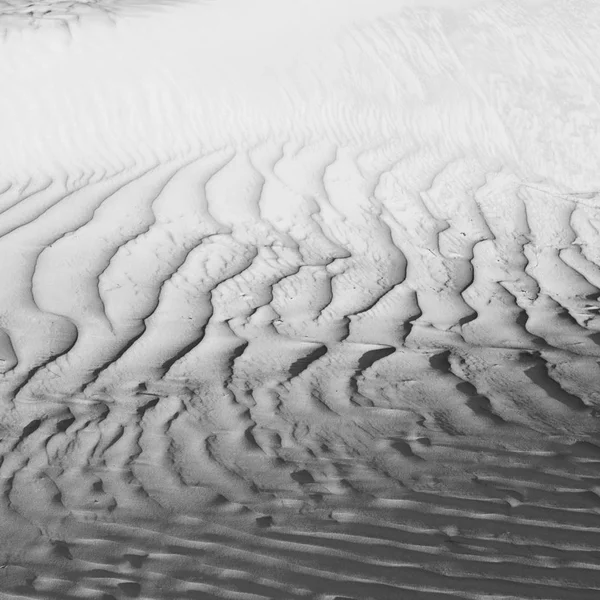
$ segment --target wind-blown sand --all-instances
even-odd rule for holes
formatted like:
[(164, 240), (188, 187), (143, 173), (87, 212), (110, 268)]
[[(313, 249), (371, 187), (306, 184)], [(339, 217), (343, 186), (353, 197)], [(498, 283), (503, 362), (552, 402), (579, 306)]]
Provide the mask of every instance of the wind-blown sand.
[(416, 2), (384, 0), (145, 2), (37, 3), (35, 10), (13, 0), (0, 4), (0, 317), (0, 598), (421, 600), (596, 599), (600, 596), (600, 125), (599, 9), (592, 2)]

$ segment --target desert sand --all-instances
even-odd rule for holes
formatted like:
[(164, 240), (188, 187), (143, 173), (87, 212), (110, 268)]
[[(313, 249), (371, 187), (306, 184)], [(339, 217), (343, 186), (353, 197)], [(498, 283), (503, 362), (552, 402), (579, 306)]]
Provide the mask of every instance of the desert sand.
[(0, 0), (0, 572), (1, 599), (480, 600), (596, 600), (600, 595), (600, 6), (590, 1), (295, 0), (45, 1)]

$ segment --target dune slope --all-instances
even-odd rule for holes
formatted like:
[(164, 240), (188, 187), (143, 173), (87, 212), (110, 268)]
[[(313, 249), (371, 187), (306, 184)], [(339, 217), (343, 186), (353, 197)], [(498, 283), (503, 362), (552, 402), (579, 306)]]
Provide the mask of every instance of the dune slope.
[(37, 4), (0, 1), (0, 80), (10, 82), (0, 95), (0, 586), (3, 598), (288, 599), (351, 600), (416, 599), (596, 599), (600, 591), (600, 213), (598, 162), (598, 9), (590, 2), (397, 2), (383, 1), (221, 2)]

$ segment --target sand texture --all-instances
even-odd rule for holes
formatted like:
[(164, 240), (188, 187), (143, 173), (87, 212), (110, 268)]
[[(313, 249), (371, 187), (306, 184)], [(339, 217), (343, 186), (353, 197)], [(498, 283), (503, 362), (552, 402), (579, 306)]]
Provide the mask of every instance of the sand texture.
[(587, 1), (466, 2), (366, 0), (257, 0), (53, 2), (0, 1), (0, 434), (0, 599), (191, 600), (595, 600), (600, 598), (600, 168), (600, 8)]

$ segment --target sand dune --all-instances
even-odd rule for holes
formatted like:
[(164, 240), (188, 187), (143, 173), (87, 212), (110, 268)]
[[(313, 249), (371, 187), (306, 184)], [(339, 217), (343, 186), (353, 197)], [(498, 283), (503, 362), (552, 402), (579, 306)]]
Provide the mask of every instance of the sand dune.
[(16, 1), (0, 2), (0, 78), (9, 84), (0, 97), (0, 597), (7, 598), (407, 600), (596, 599), (600, 593), (600, 208), (597, 166), (597, 9), (587, 2), (468, 2), (452, 6), (439, 2), (235, 2), (59, 3), (30, 10)]

